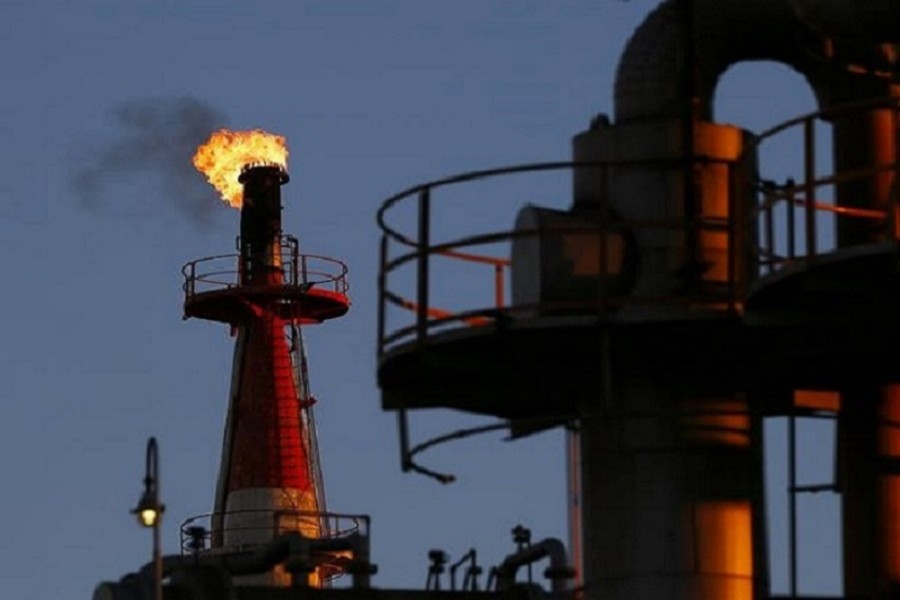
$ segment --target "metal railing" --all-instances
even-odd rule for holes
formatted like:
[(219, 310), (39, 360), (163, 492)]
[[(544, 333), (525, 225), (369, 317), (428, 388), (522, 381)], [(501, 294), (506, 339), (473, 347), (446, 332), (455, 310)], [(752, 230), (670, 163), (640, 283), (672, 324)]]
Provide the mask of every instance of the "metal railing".
[[(317, 288), (343, 295), (349, 293), (348, 268), (343, 262), (329, 257), (298, 253), (295, 239), (285, 235), (282, 242), (281, 270), (284, 286), (299, 287), (304, 289)], [(198, 294), (231, 289), (241, 287), (241, 255), (236, 253), (203, 258), (189, 262), (182, 267), (183, 287), (186, 301)]]
[[(728, 233), (729, 239), (737, 239), (736, 217), (720, 220), (699, 218), (688, 220), (683, 218), (631, 220), (611, 219), (600, 206), (595, 224), (588, 224), (493, 231), (440, 242), (434, 242), (434, 221), (431, 214), (436, 201), (435, 192), (458, 184), (531, 173), (570, 171), (581, 169), (597, 169), (601, 181), (608, 181), (607, 172), (611, 167), (658, 165), (662, 169), (676, 170), (683, 167), (683, 160), (650, 161), (554, 162), (521, 165), (469, 172), (415, 186), (385, 200), (377, 214), (377, 222), (382, 232), (379, 263), (378, 300), (378, 351), (380, 357), (389, 348), (406, 343), (421, 343), (435, 331), (450, 328), (486, 325), (543, 311), (562, 313), (600, 314), (624, 304), (674, 304), (735, 307), (739, 277), (736, 244), (729, 243), (726, 280), (722, 282), (720, 293), (705, 293), (701, 295), (657, 296), (605, 293), (602, 298), (588, 298), (583, 301), (531, 304), (510, 304), (505, 281), (512, 261), (506, 256), (494, 256), (477, 252), (477, 248), (531, 239), (544, 241), (577, 236), (583, 239), (596, 238), (595, 247), (608, 250), (610, 241), (624, 232), (654, 231), (678, 233), (687, 230)], [(436, 297), (433, 284), (436, 260), (442, 258), (481, 264), (491, 267), (492, 290), (481, 299), (474, 299), (474, 308), (459, 310), (447, 308), (459, 295)], [(414, 204), (416, 215), (415, 231), (404, 231), (388, 222), (393, 208)], [(392, 279), (402, 267), (415, 268), (415, 293), (406, 297), (394, 289)], [(387, 314), (392, 307), (412, 314), (413, 324), (388, 329)], [(729, 179), (732, 185), (737, 185), (736, 164), (721, 160), (704, 158), (697, 161), (725, 164), (731, 170)], [(606, 259), (601, 259), (598, 281), (613, 274), (607, 270)], [(736, 207), (729, 206), (729, 215), (737, 215)], [(560, 198), (567, 198), (567, 190), (560, 190)], [(506, 221), (512, 224), (514, 214)]]
[[(836, 107), (798, 117), (765, 131), (744, 151), (748, 159), (738, 163), (698, 156), (695, 164), (722, 164), (728, 169), (729, 193), (728, 218), (674, 217), (662, 220), (611, 220), (604, 206), (598, 206), (596, 225), (494, 231), (437, 242), (432, 211), (442, 199), (436, 193), (460, 184), (521, 175), (587, 169), (597, 170), (597, 179), (608, 186), (610, 168), (636, 166), (676, 171), (684, 168), (684, 160), (576, 162), (546, 162), (468, 172), (414, 186), (386, 199), (376, 215), (381, 232), (378, 291), (378, 347), (379, 357), (390, 348), (408, 343), (420, 344), (437, 331), (496, 323), (542, 311), (601, 314), (626, 305), (653, 305), (724, 306), (726, 310), (739, 310), (748, 283), (798, 261), (809, 263), (828, 251), (830, 231), (822, 232), (816, 217), (827, 214), (839, 220), (867, 221), (882, 230), (884, 239), (900, 241), (900, 163), (896, 161), (823, 176), (816, 175), (817, 122), (837, 119), (855, 112), (882, 109), (900, 111), (900, 98), (890, 98)], [(506, 244), (529, 238), (544, 240), (575, 235), (596, 237), (595, 246), (605, 248), (610, 238), (624, 231), (690, 233), (696, 240), (701, 232), (727, 235), (726, 273), (717, 293), (708, 289), (698, 295), (679, 294), (653, 297), (631, 293), (618, 295), (607, 291), (582, 302), (524, 306), (509, 303), (505, 282), (510, 270), (510, 257), (478, 252), (478, 247)], [(438, 258), (485, 264), (492, 268), (493, 288), (480, 299), (465, 298), (473, 305), (462, 310), (450, 308), (459, 295), (436, 293), (435, 274)], [(751, 162), (770, 139), (797, 127), (802, 135), (802, 177), (778, 184), (756, 177)], [(861, 207), (827, 202), (824, 191), (844, 184), (875, 182), (889, 181), (890, 191), (882, 205), (862, 206), (872, 198), (861, 198)], [(405, 267), (414, 269), (414, 292), (405, 295), (394, 289), (398, 271)], [(392, 223), (400, 205), (415, 210), (415, 222), (405, 229)], [(413, 323), (389, 328), (387, 324), (388, 311), (398, 309), (411, 315)], [(757, 194), (739, 194), (741, 186)], [(560, 198), (568, 197), (568, 190), (560, 190)], [(484, 195), (472, 194), (483, 202)], [(895, 158), (900, 157), (900, 147), (896, 149)], [(600, 278), (610, 274), (601, 271)]]
[[(263, 540), (256, 544), (243, 544), (241, 549), (249, 550), (256, 546), (261, 546), (285, 531), (303, 529), (317, 532), (316, 538), (341, 538), (356, 534), (368, 536), (370, 521), (367, 515), (351, 515), (283, 509), (279, 510), (244, 510), (202, 514), (188, 518), (180, 525), (180, 546), (182, 554), (192, 554), (213, 549), (213, 535), (219, 540), (231, 534), (243, 534)], [(249, 517), (253, 523), (260, 522), (266, 525), (254, 525), (228, 526), (228, 517)], [(287, 528), (286, 522), (292, 526)]]
[[(807, 264), (835, 248), (833, 231), (822, 232), (818, 224), (818, 217), (831, 214), (838, 222), (852, 220), (867, 221), (881, 231), (884, 239), (900, 240), (900, 134), (893, 132), (895, 142), (894, 161), (821, 176), (816, 175), (817, 148), (821, 145), (816, 132), (816, 123), (832, 121), (866, 111), (885, 109), (900, 113), (900, 98), (888, 98), (839, 106), (794, 118), (761, 133), (747, 152), (758, 153), (768, 141), (778, 139), (783, 134), (799, 129), (802, 142), (802, 175), (798, 181), (791, 179), (779, 184), (761, 177), (756, 186), (762, 201), (750, 212), (750, 227), (756, 227), (760, 236), (752, 245), (751, 253), (760, 277), (794, 264)], [(860, 206), (842, 205), (825, 199), (828, 195), (837, 198), (837, 186), (848, 184), (874, 183), (885, 178), (890, 179), (888, 195), (881, 206)], [(803, 241), (798, 240), (798, 224), (802, 226)], [(780, 241), (785, 248), (780, 252), (776, 249)], [(871, 203), (874, 198), (864, 198)]]

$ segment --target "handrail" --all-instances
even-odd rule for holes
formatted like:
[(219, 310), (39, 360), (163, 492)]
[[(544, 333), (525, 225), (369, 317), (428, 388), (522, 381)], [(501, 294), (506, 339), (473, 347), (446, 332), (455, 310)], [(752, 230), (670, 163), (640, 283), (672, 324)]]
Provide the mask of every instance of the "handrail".
[(487, 256), (458, 252), (447, 249), (449, 250), (435, 250), (435, 253), (453, 258), (457, 258), (465, 261), (485, 263), (500, 267), (507, 267), (511, 265), (511, 260)]
[[(323, 512), (286, 509), (247, 509), (203, 514), (192, 516), (184, 520), (179, 527), (181, 550), (182, 554), (191, 553), (208, 549), (208, 545), (213, 536), (212, 523), (225, 523), (225, 517), (239, 515), (252, 515), (272, 518), (272, 524), (268, 526), (223, 527), (216, 535), (232, 532), (255, 532), (276, 534), (278, 518), (285, 516), (300, 519), (308, 519), (309, 523), (319, 528), (319, 538), (342, 538), (355, 534), (368, 535), (369, 527), (369, 517), (365, 515), (353, 515)], [(202, 542), (204, 547), (197, 547), (198, 542)], [(267, 542), (259, 542), (260, 547)]]
[(860, 110), (895, 105), (900, 109), (900, 97), (885, 97), (862, 101), (846, 103), (807, 113), (778, 124), (758, 134), (756, 140), (745, 149), (745, 154), (753, 148), (758, 148), (762, 141), (804, 122), (820, 119), (827, 120), (846, 113), (853, 113)]
[[(318, 255), (298, 253), (284, 260), (280, 268), (285, 280), (283, 285), (287, 286), (311, 288), (316, 287), (325, 287), (336, 293), (345, 295), (349, 292), (348, 269), (345, 263), (336, 259)], [(236, 253), (206, 257), (188, 262), (181, 269), (184, 280), (182, 286), (187, 300), (199, 293), (197, 288), (202, 287), (206, 291), (236, 288), (241, 286), (241, 255)]]
[[(817, 189), (897, 171), (899, 163), (893, 162), (817, 178), (815, 171), (815, 121), (833, 119), (857, 111), (884, 107), (893, 110), (900, 110), (900, 98), (883, 98), (840, 105), (796, 117), (764, 131), (744, 150), (747, 157), (756, 155), (760, 146), (774, 136), (793, 127), (803, 126), (803, 179), (798, 183), (791, 182), (776, 189), (755, 181), (762, 202), (751, 207), (731, 206), (732, 218), (720, 221), (681, 217), (658, 222), (646, 221), (617, 222), (614, 227), (601, 218), (594, 229), (602, 244), (606, 235), (615, 229), (660, 229), (671, 228), (708, 231), (723, 230), (736, 241), (741, 237), (746, 245), (736, 250), (729, 244), (728, 286), (735, 294), (735, 253), (750, 251), (749, 258), (757, 264), (771, 268), (804, 255), (797, 247), (796, 223), (806, 226), (805, 256), (813, 257), (823, 250), (814, 216), (825, 212), (844, 219), (886, 220), (900, 239), (900, 214), (899, 183), (895, 180), (891, 201), (894, 205), (885, 208), (877, 207), (836, 206), (814, 196)], [(387, 305), (399, 306), (416, 314), (417, 337), (423, 336), (434, 324), (455, 319), (448, 309), (435, 307), (429, 300), (429, 261), (441, 256), (491, 264), (496, 268), (494, 302), (479, 315), (490, 318), (497, 309), (510, 310), (504, 298), (505, 290), (499, 291), (510, 262), (504, 257), (489, 257), (463, 250), (477, 245), (510, 241), (534, 235), (571, 235), (575, 231), (499, 231), (439, 242), (433, 239), (430, 206), (437, 201), (434, 192), (449, 186), (509, 175), (563, 170), (596, 169), (603, 171), (613, 167), (639, 164), (645, 167), (683, 168), (683, 159), (660, 159), (646, 160), (630, 158), (619, 160), (589, 161), (553, 161), (498, 167), (466, 172), (415, 185), (387, 198), (377, 210), (376, 220), (382, 232), (382, 253), (379, 280), (379, 353), (384, 349), (383, 341), (395, 337), (384, 332), (384, 311)], [(405, 298), (390, 289), (390, 277), (394, 270), (409, 262), (417, 264), (418, 286), (413, 298)], [(405, 230), (389, 222), (389, 211), (398, 203), (418, 198), (419, 214), (418, 232)], [(774, 211), (783, 204), (789, 206), (788, 252), (775, 252)], [(706, 156), (696, 156), (696, 163), (717, 162), (733, 167), (728, 161)], [(389, 253), (391, 242), (410, 249), (395, 255)], [(484, 320), (471, 321), (478, 311), (466, 311), (465, 322), (483, 324)], [(761, 241), (745, 233), (754, 231), (769, 235)], [(797, 222), (794, 209), (802, 210), (806, 221)], [(737, 222), (740, 214), (749, 215), (748, 221)]]
[[(461, 173), (412, 186), (385, 199), (376, 213), (376, 223), (384, 235), (397, 242), (409, 246), (418, 247), (419, 243), (396, 230), (387, 223), (386, 214), (394, 205), (403, 200), (415, 197), (425, 191), (429, 192), (448, 186), (507, 175), (552, 171), (571, 170), (636, 165), (667, 167), (675, 169), (683, 167), (683, 159), (676, 158), (666, 159), (655, 158), (651, 159), (630, 158), (626, 159), (609, 159), (601, 161), (556, 161), (511, 165)], [(720, 158), (698, 154), (694, 158), (695, 163), (716, 162), (726, 163)]]
[[(727, 219), (676, 218), (612, 220), (603, 216), (603, 207), (598, 207), (599, 219), (589, 224), (515, 229), (511, 218), (508, 230), (483, 232), (447, 241), (432, 239), (431, 205), (439, 200), (433, 193), (442, 187), (486, 178), (555, 170), (596, 169), (602, 172), (617, 165), (676, 170), (684, 167), (683, 159), (619, 160), (620, 161), (554, 162), (488, 169), (461, 174), (410, 187), (384, 201), (377, 213), (377, 221), (382, 233), (379, 253), (377, 350), (380, 359), (388, 349), (405, 345), (418, 346), (437, 331), (460, 330), (475, 326), (495, 326), (501, 329), (517, 319), (542, 314), (589, 316), (602, 320), (622, 306), (672, 306), (682, 309), (709, 307), (724, 314), (736, 311), (738, 264), (739, 217), (744, 211), (732, 194)], [(596, 236), (600, 248), (608, 248), (607, 242), (614, 237), (642, 230), (677, 232), (688, 228), (708, 232), (725, 233), (729, 237), (726, 281), (699, 294), (666, 295), (606, 293), (584, 300), (510, 304), (505, 297), (505, 275), (512, 262), (508, 257), (486, 256), (475, 251), (476, 247), (529, 239), (542, 240), (567, 236)], [(439, 299), (431, 298), (434, 264), (439, 258), (464, 260), (494, 268), (493, 302), (486, 301), (466, 310), (449, 311)], [(436, 443), (458, 439), (460, 431), (411, 447), (406, 409), (401, 407), (399, 415), (401, 465), (404, 471), (416, 471), (448, 484), (454, 477), (421, 466), (415, 462), (415, 454)], [(418, 210), (410, 227), (414, 233), (405, 232), (388, 223), (390, 208), (403, 201), (416, 202)], [(414, 291), (406, 298), (393, 287), (395, 273), (403, 267), (414, 270)], [(735, 191), (741, 182), (735, 171), (742, 165), (719, 158), (698, 156), (696, 163), (720, 163), (729, 169), (729, 181)], [(388, 328), (386, 316), (392, 306), (413, 313), (412, 324)], [(602, 285), (607, 274), (606, 258), (601, 261), (598, 285)], [(491, 424), (461, 433), (492, 431), (503, 425)], [(395, 255), (392, 245), (400, 250)]]
[(376, 215), (377, 224), (385, 234), (399, 242), (414, 246), (418, 245), (390, 227), (386, 222), (384, 217), (387, 211), (395, 204), (403, 199), (417, 195), (425, 190), (432, 190), (451, 185), (508, 174), (556, 170), (563, 168), (601, 166), (606, 163), (594, 161), (575, 162), (571, 161), (555, 161), (551, 162), (534, 163), (499, 167), (467, 172), (415, 185), (408, 188), (384, 200)]
[[(599, 225), (580, 225), (576, 226), (552, 227), (488, 233), (464, 238), (451, 242), (433, 245), (423, 251), (428, 255), (443, 256), (471, 262), (487, 264), (495, 266), (495, 304), (488, 310), (512, 308), (506, 305), (504, 297), (505, 289), (504, 281), (505, 269), (512, 265), (509, 259), (459, 252), (453, 249), (504, 241), (550, 235), (595, 235), (599, 237), (609, 234)], [(461, 320), (470, 325), (483, 325), (488, 323), (490, 315), (477, 311), (457, 313), (427, 305), (424, 310), (437, 323), (442, 321)], [(641, 220), (619, 221), (612, 227), (605, 228), (613, 231), (636, 229), (659, 229), (682, 230), (685, 226), (682, 220)], [(384, 271), (391, 271), (420, 257), (421, 251), (412, 251), (397, 256), (383, 264)], [(395, 305), (416, 312), (419, 305), (414, 301), (403, 297), (385, 288), (383, 292), (386, 300)], [(710, 222), (693, 224), (696, 228), (710, 231), (727, 230), (728, 224)], [(634, 298), (634, 303), (640, 303), (641, 298)], [(540, 307), (528, 307), (532, 310)], [(590, 308), (596, 307), (592, 302)], [(585, 304), (577, 307), (585, 308)]]
[[(884, 171), (896, 170), (900, 165), (900, 161), (896, 162), (879, 164), (863, 169), (857, 169), (839, 174), (815, 179), (811, 183), (816, 187), (854, 181)], [(813, 205), (818, 210), (862, 218), (884, 218), (888, 215), (886, 210), (858, 208), (858, 207), (841, 206), (814, 201)], [(758, 190), (764, 192), (770, 192), (770, 197), (775, 200), (793, 201), (798, 205), (805, 205), (807, 201), (800, 198), (795, 198), (794, 194), (804, 189), (804, 185), (794, 183), (772, 189), (760, 184), (757, 185)], [(765, 201), (754, 208), (753, 214), (758, 214), (762, 209), (771, 207), (775, 202)]]
[[(766, 275), (796, 261), (808, 264), (824, 251), (816, 221), (818, 215), (829, 213), (837, 219), (854, 219), (884, 222), (884, 235), (900, 242), (900, 146), (895, 150), (895, 160), (816, 177), (815, 162), (816, 135), (814, 125), (816, 121), (833, 119), (860, 111), (882, 108), (900, 112), (900, 97), (887, 97), (835, 106), (796, 117), (764, 131), (745, 150), (745, 156), (755, 156), (763, 144), (777, 135), (796, 127), (803, 127), (803, 175), (801, 181), (787, 180), (782, 186), (761, 178), (756, 182), (756, 188), (763, 198), (748, 214), (748, 230), (760, 230), (761, 238), (749, 241), (752, 258), (762, 271), (759, 275)], [(867, 181), (892, 173), (893, 177), (884, 206), (857, 206), (828, 203), (817, 198), (817, 191), (829, 186)], [(805, 243), (803, 251), (797, 246), (797, 208), (802, 209)], [(779, 224), (775, 212), (781, 205), (787, 209), (784, 216), (786, 235), (775, 235)], [(775, 251), (776, 242), (782, 242), (787, 249), (783, 255)]]
[[(506, 278), (512, 261), (507, 257), (491, 256), (470, 250), (475, 247), (531, 238), (596, 236), (601, 247), (606, 247), (610, 236), (641, 230), (681, 231), (687, 228), (698, 231), (734, 233), (738, 211), (732, 219), (712, 219), (675, 217), (659, 219), (635, 219), (611, 221), (601, 218), (595, 223), (485, 232), (448, 241), (432, 239), (431, 205), (437, 201), (433, 191), (448, 186), (490, 178), (517, 174), (594, 168), (602, 171), (612, 167), (636, 165), (674, 169), (683, 168), (683, 161), (674, 159), (625, 159), (605, 161), (559, 161), (510, 166), (468, 172), (413, 186), (386, 199), (378, 210), (376, 219), (382, 231), (379, 278), (379, 296), (378, 351), (380, 357), (387, 348), (405, 340), (423, 341), (435, 327), (454, 326), (481, 326), (536, 310), (545, 310), (597, 314), (626, 301), (625, 296), (607, 295), (599, 305), (596, 299), (579, 303), (545, 304), (533, 307), (510, 306), (506, 298)], [(493, 301), (471, 310), (449, 310), (439, 299), (432, 301), (431, 262), (438, 258), (449, 258), (493, 267)], [(735, 258), (728, 259), (728, 281), (723, 283), (723, 289), (730, 290), (724, 296), (713, 292), (697, 297), (668, 298), (628, 295), (627, 302), (635, 305), (652, 304), (705, 305), (734, 307)], [(418, 201), (418, 226), (411, 226), (415, 233), (406, 232), (388, 223), (389, 209), (403, 201)], [(393, 288), (391, 275), (405, 265), (414, 265), (416, 288), (408, 298)], [(386, 314), (390, 305), (414, 313), (413, 325), (387, 331)], [(698, 156), (697, 163), (721, 163), (732, 169), (738, 167), (735, 163), (719, 158)], [(392, 243), (399, 245), (400, 253), (390, 253)]]

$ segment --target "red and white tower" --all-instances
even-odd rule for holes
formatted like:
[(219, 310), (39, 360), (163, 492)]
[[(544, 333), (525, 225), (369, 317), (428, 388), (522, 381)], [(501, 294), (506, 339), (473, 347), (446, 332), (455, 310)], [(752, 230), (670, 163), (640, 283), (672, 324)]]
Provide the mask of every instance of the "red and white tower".
[(281, 186), (290, 180), (282, 164), (247, 164), (241, 169), (240, 234), (237, 254), (201, 259), (187, 264), (183, 270), (185, 278), (184, 316), (228, 323), (236, 337), (229, 401), (211, 531), (213, 549), (247, 548), (264, 543), (290, 530), (314, 539), (327, 534), (323, 516), (325, 505), (317, 447), (313, 405), (300, 326), (342, 316), (349, 310), (347, 268), (339, 261), (299, 253), (297, 240), (281, 231)]

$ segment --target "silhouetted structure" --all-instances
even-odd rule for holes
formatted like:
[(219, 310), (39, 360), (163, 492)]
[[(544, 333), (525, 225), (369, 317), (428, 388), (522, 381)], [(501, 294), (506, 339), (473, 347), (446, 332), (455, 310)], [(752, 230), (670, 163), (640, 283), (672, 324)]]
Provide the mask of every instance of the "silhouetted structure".
[[(900, 577), (900, 368), (893, 346), (900, 329), (900, 181), (900, 83), (897, 76), (900, 5), (889, 0), (854, 3), (832, 0), (667, 0), (651, 13), (629, 41), (618, 69), (614, 115), (594, 117), (589, 129), (574, 136), (572, 161), (479, 171), (416, 186), (387, 200), (377, 215), (382, 236), (379, 287), (379, 381), (384, 409), (398, 412), (404, 468), (449, 481), (453, 478), (421, 466), (414, 456), (435, 443), (502, 426), (517, 436), (563, 425), (570, 430), (571, 536), (568, 550), (555, 538), (532, 543), (525, 530), (515, 532), (518, 549), (488, 573), (487, 591), (478, 591), (480, 570), (473, 552), (450, 566), (451, 590), (440, 588), (450, 557), (433, 551), (426, 591), (372, 590), (366, 531), (323, 537), (322, 526), (281, 528), (242, 551), (228, 542), (229, 520), (213, 521), (214, 552), (207, 548), (203, 531), (196, 532), (198, 552), (166, 558), (167, 598), (454, 598), (549, 597), (594, 600), (745, 600), (770, 598), (761, 426), (768, 417), (788, 419), (790, 595), (797, 598), (797, 494), (815, 492), (838, 494), (841, 500), (844, 598), (894, 598)], [(262, 207), (261, 220), (242, 223), (241, 285), (195, 294), (193, 266), (188, 272), (187, 314), (239, 325), (237, 380), (246, 361), (265, 360), (266, 382), (289, 381), (273, 357), (291, 346), (276, 333), (322, 301), (321, 318), (341, 314), (344, 289), (320, 299), (305, 279), (285, 284), (290, 261), (277, 262), (280, 229), (266, 220), (275, 213)], [(735, 63), (772, 59), (803, 74), (818, 98), (819, 110), (758, 135), (712, 119), (712, 99), (719, 76)], [(448, 238), (435, 217), (441, 192), (457, 183), (497, 178), (501, 181), (570, 171), (572, 202), (568, 209), (519, 205), (514, 227)], [(314, 469), (301, 482), (264, 479), (246, 484), (235, 464), (281, 465), (279, 450), (249, 458), (240, 440), (244, 416), (239, 410), (231, 416), (216, 509), (228, 511), (264, 490), (291, 489), (290, 498), (303, 498)], [(820, 485), (798, 485), (796, 478), (796, 421), (808, 417), (836, 422), (836, 477)], [(498, 423), (411, 446), (408, 412), (433, 406), (498, 417)], [(756, 166), (774, 140), (799, 131), (801, 172), (795, 180), (771, 181)], [(311, 573), (325, 564), (344, 569), (355, 578), (350, 589), (311, 589)], [(148, 576), (144, 572), (98, 587), (98, 598), (139, 598)], [(271, 392), (239, 382), (236, 393), (302, 408), (303, 394)], [(547, 589), (516, 579), (520, 568), (549, 559)], [(817, 157), (824, 127), (830, 127), (833, 169), (825, 170)], [(458, 277), (460, 265), (488, 269), (487, 286)], [(264, 198), (278, 187), (280, 172), (269, 169), (258, 173)], [(418, 216), (412, 227), (393, 219), (411, 202)], [(455, 589), (455, 568), (469, 565), (463, 589)], [(265, 491), (262, 509), (285, 509)], [(388, 326), (388, 315), (408, 315), (408, 323)], [(411, 298), (397, 291), (413, 280)], [(257, 284), (270, 292), (248, 294)]]

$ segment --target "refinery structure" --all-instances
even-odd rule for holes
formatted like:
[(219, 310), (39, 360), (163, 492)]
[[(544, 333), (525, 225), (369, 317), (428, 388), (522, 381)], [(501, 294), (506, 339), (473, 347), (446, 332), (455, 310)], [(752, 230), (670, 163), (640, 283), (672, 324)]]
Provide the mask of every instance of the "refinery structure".
[[(559, 162), (485, 169), (411, 187), (385, 201), (376, 217), (382, 233), (378, 290), (354, 290), (354, 294), (378, 294), (378, 377), (384, 410), (397, 412), (403, 469), (449, 481), (416, 457), (424, 449), (470, 432), (415, 443), (410, 413), (438, 406), (494, 418), (515, 437), (562, 426), (568, 431), (570, 539), (520, 540), (518, 550), (483, 571), (472, 562), (461, 585), (443, 583), (447, 558), (435, 552), (426, 590), (396, 590), (377, 586), (366, 516), (331, 514), (325, 504), (301, 327), (342, 316), (349, 308), (346, 268), (339, 261), (300, 254), (296, 240), (281, 231), (281, 185), (287, 182), (286, 156), (251, 152), (229, 176), (241, 212), (238, 254), (190, 263), (185, 267), (185, 316), (224, 322), (235, 331), (234, 366), (214, 512), (183, 525), (183, 552), (97, 588), (96, 597), (127, 600), (159, 596), (169, 598), (483, 598), (544, 597), (592, 600), (758, 600), (804, 596), (797, 586), (797, 523), (803, 494), (831, 494), (839, 501), (843, 589), (834, 598), (900, 598), (900, 370), (891, 341), (900, 331), (900, 178), (900, 7), (895, 0), (665, 0), (634, 31), (618, 63), (614, 115), (584, 115), (589, 128), (573, 136), (573, 156)], [(761, 133), (714, 121), (711, 108), (719, 77), (734, 64), (756, 60), (776, 61), (802, 74), (815, 95), (819, 109)], [(469, 231), (448, 233), (436, 216), (448, 194), (484, 204), (505, 182), (545, 176), (556, 182), (567, 209), (520, 203), (501, 229), (473, 221)], [(797, 479), (798, 427), (811, 418), (835, 424), (833, 478), (810, 484)], [(767, 496), (786, 496), (788, 594), (772, 594)], [(760, 168), (774, 144), (793, 138), (798, 177), (778, 181)], [(789, 423), (785, 456), (763, 456), (763, 426), (776, 417)], [(787, 490), (766, 490), (766, 470), (778, 461), (787, 470)], [(483, 271), (482, 287), (448, 279), (462, 264)]]

